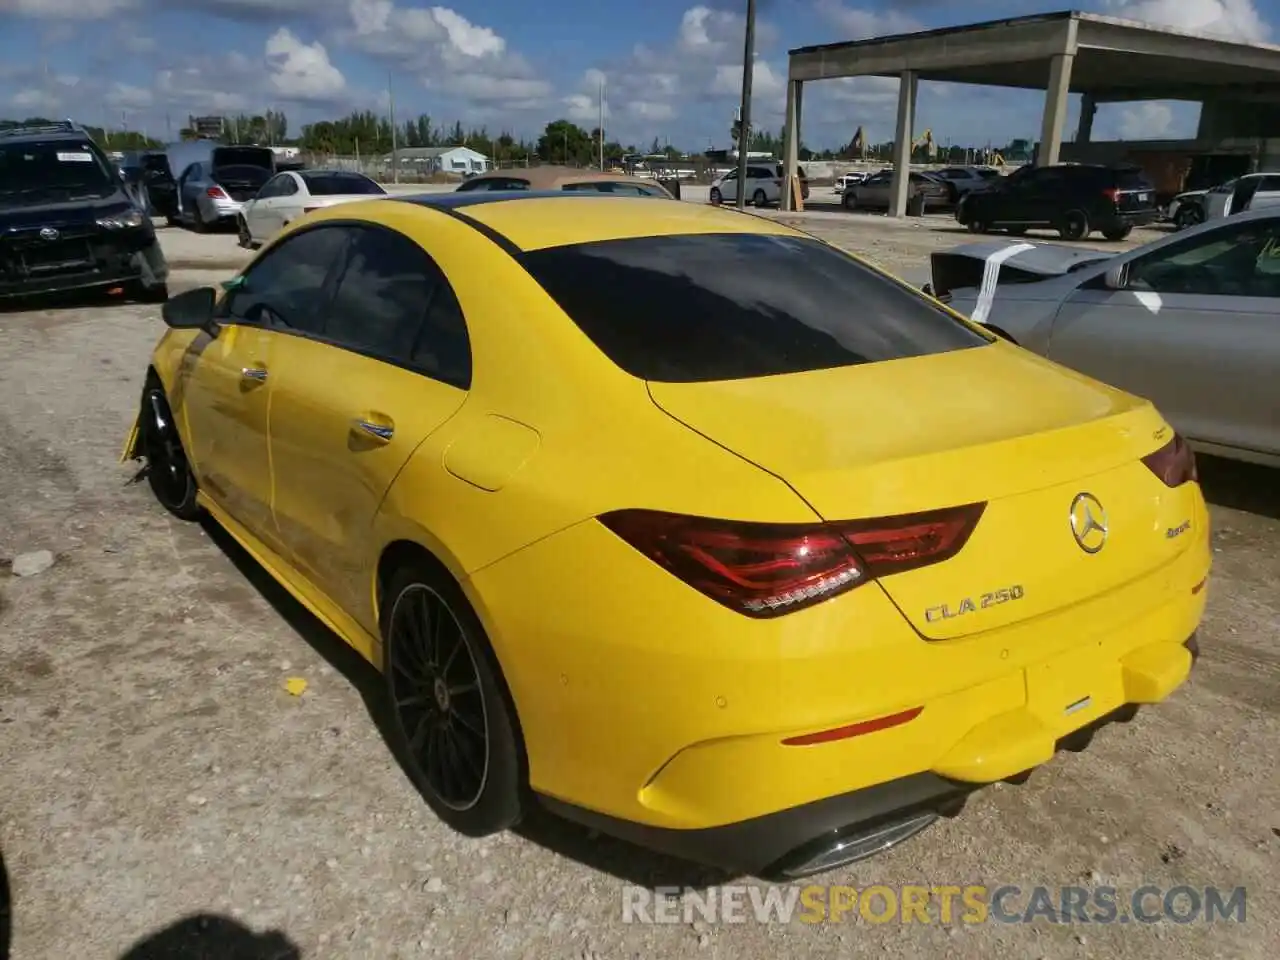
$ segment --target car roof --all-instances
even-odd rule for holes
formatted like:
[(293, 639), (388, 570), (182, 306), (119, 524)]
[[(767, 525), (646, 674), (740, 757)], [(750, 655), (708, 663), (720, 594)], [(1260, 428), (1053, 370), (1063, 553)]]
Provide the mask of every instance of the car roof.
[[(585, 243), (662, 236), (720, 234), (769, 235), (801, 238), (807, 235), (774, 220), (686, 202), (650, 197), (631, 197), (574, 191), (528, 191), (491, 191), (395, 196), (368, 202), (372, 204), (413, 204), (463, 219), (516, 253)], [(362, 211), (348, 204), (340, 209), (348, 216), (358, 216)], [(375, 219), (377, 207), (363, 208)]]
[(469, 184), (491, 180), (521, 179), (527, 182), (532, 190), (536, 191), (555, 188), (571, 184), (606, 181), (611, 182), (626, 182), (647, 183), (652, 182), (626, 174), (613, 174), (559, 165), (545, 165), (533, 167), (497, 170), (481, 174), (465, 182)]
[[(58, 141), (69, 141), (84, 142), (92, 139), (89, 133), (83, 130), (48, 127), (33, 127), (28, 130), (23, 129), (23, 124), (16, 127), (0, 128), (0, 145), (9, 144), (17, 144)], [(17, 130), (22, 132), (7, 133), (7, 130)]]

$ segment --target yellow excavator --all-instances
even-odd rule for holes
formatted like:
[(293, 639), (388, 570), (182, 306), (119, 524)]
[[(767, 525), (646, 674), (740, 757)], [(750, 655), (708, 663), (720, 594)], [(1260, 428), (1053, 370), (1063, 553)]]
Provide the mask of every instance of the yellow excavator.
[(912, 142), (911, 151), (913, 155), (919, 150), (924, 149), (928, 160), (930, 163), (936, 159), (937, 150), (931, 129), (926, 129), (923, 134)]

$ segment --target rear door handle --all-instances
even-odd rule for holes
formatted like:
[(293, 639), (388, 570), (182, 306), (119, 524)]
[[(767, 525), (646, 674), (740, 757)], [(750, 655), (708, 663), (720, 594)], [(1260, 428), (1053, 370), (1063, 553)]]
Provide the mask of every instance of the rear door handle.
[(265, 382), (268, 377), (268, 371), (263, 368), (242, 368), (242, 379), (258, 382)]
[(352, 421), (352, 428), (381, 441), (390, 441), (394, 434), (394, 427), (389, 424), (375, 422), (362, 419), (356, 419)]

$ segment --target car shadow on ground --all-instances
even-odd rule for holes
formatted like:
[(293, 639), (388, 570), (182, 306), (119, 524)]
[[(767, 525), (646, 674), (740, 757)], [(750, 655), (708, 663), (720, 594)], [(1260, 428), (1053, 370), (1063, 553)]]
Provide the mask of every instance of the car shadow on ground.
[(1280, 469), (1203, 454), (1197, 454), (1197, 467), (1204, 496), (1209, 503), (1280, 520)]
[(282, 932), (275, 930), (257, 933), (233, 919), (215, 914), (194, 914), (146, 936), (128, 949), (118, 960), (302, 960), (302, 949)]
[[(632, 884), (656, 887), (702, 888), (725, 882), (729, 877), (723, 872), (656, 853), (600, 834), (557, 817), (533, 803), (515, 833), (545, 849)], [(314, 616), (245, 551), (226, 531), (208, 518), (201, 524), (207, 534), (258, 592), (303, 639), (356, 689), (375, 725), (404, 776), (412, 783), (404, 760), (397, 747), (381, 674), (351, 647)]]
[(0, 850), (0, 960), (9, 960), (12, 943), (12, 897), (9, 877), (2, 850)]
[(132, 295), (128, 291), (113, 295), (94, 290), (95, 291), (69, 291), (64, 293), (46, 294), (38, 296), (0, 299), (0, 315), (57, 311), (77, 310), (146, 305), (146, 302)]

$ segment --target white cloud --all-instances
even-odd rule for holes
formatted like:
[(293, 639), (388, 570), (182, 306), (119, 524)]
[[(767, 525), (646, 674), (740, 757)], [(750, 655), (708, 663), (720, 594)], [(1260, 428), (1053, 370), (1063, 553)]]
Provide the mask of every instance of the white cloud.
[(346, 92), (346, 81), (341, 71), (331, 63), (324, 45), (319, 42), (306, 44), (286, 28), (280, 28), (266, 41), (265, 58), (270, 70), (270, 82), (277, 98), (300, 102), (334, 102)]
[(1267, 40), (1270, 34), (1270, 27), (1264, 20), (1252, 0), (1107, 0), (1107, 12), (1118, 17), (1165, 26), (1188, 32), (1209, 34), (1243, 41), (1258, 42)]
[(851, 40), (913, 32), (924, 28), (922, 23), (909, 15), (893, 10), (875, 10), (846, 6), (838, 0), (817, 0), (817, 11), (845, 35), (838, 39)]
[(154, 103), (155, 98), (152, 90), (146, 88), (116, 82), (111, 85), (103, 96), (104, 104), (115, 111), (140, 111), (149, 109)]
[(473, 23), (461, 14), (447, 7), (399, 7), (390, 0), (350, 0), (348, 9), (350, 25), (341, 34), (344, 43), (365, 54), (396, 66), (398, 72), (410, 74), (425, 86), (461, 100), (464, 106), (477, 107), (482, 111), (514, 112), (546, 108), (553, 89), (521, 55), (510, 50), (505, 39), (492, 29)]
[(143, 0), (0, 0), (0, 15), (15, 15), (33, 18), (56, 20), (96, 20), (108, 18), (140, 7)]
[(1173, 111), (1167, 104), (1156, 102), (1146, 102), (1124, 109), (1121, 114), (1119, 128), (1121, 138), (1125, 140), (1138, 140), (1157, 139), (1168, 136), (1173, 122)]
[[(613, 60), (605, 67), (586, 70), (577, 89), (564, 99), (569, 119), (594, 126), (598, 111), (597, 98), (601, 79), (607, 80), (606, 94), (610, 112), (609, 137), (627, 142), (649, 141), (655, 133), (669, 133), (672, 122), (680, 120), (697, 131), (693, 141), (681, 144), (690, 148), (708, 140), (727, 145), (730, 125), (740, 100), (745, 22), (739, 14), (698, 4), (685, 11), (669, 44), (658, 49), (638, 43), (629, 56)], [(776, 43), (778, 35), (774, 26), (761, 20), (756, 27), (757, 54), (753, 69), (752, 120), (756, 126), (773, 129), (781, 126), (785, 94), (785, 66), (770, 61), (761, 53)]]

